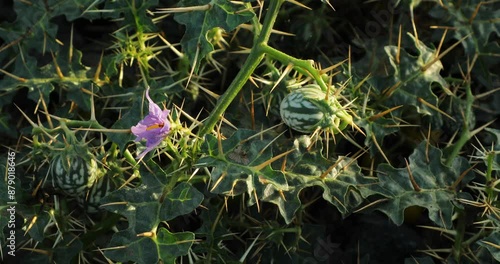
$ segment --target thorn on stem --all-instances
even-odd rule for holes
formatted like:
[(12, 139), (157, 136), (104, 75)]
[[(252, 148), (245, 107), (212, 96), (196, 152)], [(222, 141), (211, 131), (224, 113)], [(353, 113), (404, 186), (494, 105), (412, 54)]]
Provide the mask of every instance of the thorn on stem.
[(417, 184), (414, 178), (411, 170), (407, 159), (405, 157), (405, 161), (407, 169), (409, 176), (409, 178), (414, 190), (417, 192), (420, 192), (421, 190), (420, 186)]

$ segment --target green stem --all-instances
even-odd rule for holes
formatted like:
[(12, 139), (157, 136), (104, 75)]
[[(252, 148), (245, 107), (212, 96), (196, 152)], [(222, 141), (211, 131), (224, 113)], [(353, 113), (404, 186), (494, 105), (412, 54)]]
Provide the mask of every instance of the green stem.
[(327, 85), (321, 77), (320, 73), (314, 66), (312, 60), (306, 60), (298, 59), (278, 50), (267, 45), (262, 45), (261, 48), (266, 54), (275, 59), (286, 65), (292, 64), (297, 71), (305, 75), (312, 77), (318, 84), (323, 91), (328, 91)]
[(87, 120), (89, 121), (81, 120), (75, 120), (65, 119), (61, 119), (61, 123), (63, 122), (69, 127), (80, 127), (84, 128), (101, 129), (107, 129), (101, 125), (95, 120)]
[[(446, 160), (445, 165), (451, 167), (454, 159), (459, 155), (459, 153), (463, 147), (469, 140), (473, 134), (470, 129), (467, 122), (472, 116), (472, 106), (474, 99), (471, 91), (470, 84), (465, 87), (466, 93), (466, 106), (464, 116), (464, 122), (462, 132), (460, 137), (456, 143), (452, 147), (451, 151)], [(454, 245), (452, 250), (452, 254), (454, 259), (457, 263), (460, 263), (460, 259), (463, 253), (463, 244), (466, 226), (466, 214), (464, 209), (456, 208), (457, 216), (457, 220), (456, 233)]]
[(470, 129), (467, 122), (472, 116), (472, 106), (474, 101), (474, 97), (471, 91), (470, 84), (465, 87), (466, 93), (466, 106), (464, 116), (464, 122), (462, 132), (460, 137), (456, 143), (453, 146), (446, 160), (445, 165), (451, 168), (453, 161), (459, 154), (459, 153), (463, 147), (469, 140), (472, 136)]
[[(260, 35), (262, 26), (259, 21), (259, 18), (255, 13), (251, 21), (253, 28), (253, 32), (254, 36), (258, 36)], [(252, 4), (250, 3), (246, 3), (245, 6), (248, 10), (253, 10)], [(254, 46), (257, 42), (259, 40), (256, 38), (254, 38), (254, 43), (253, 41)]]
[(467, 143), (470, 138), (470, 132), (468, 129), (464, 129), (460, 137), (457, 142), (453, 145), (451, 152), (446, 160), (445, 165), (448, 165), (446, 166), (451, 167), (454, 159), (458, 156), (460, 151), (465, 144)]
[(492, 176), (494, 159), (496, 155), (494, 151), (492, 151), (487, 153), (486, 161), (487, 167), (485, 175), (486, 181), (486, 182), (490, 182), (492, 180)]
[(225, 93), (220, 98), (215, 108), (211, 113), (207, 120), (198, 133), (198, 137), (203, 137), (213, 129), (222, 115), (240, 91), (251, 75), (264, 57), (264, 52), (262, 49), (267, 43), (281, 6), (286, 0), (274, 0), (270, 2), (260, 34), (258, 36), (257, 40), (254, 44), (248, 57), (243, 66)]
[(59, 121), (61, 125), (58, 127), (52, 129), (41, 126), (33, 127), (32, 132), (34, 135), (43, 134), (55, 134), (62, 130), (66, 133), (67, 132), (69, 132), (68, 128), (71, 127), (80, 127), (85, 128), (100, 129), (104, 129), (106, 128), (102, 126), (95, 120), (90, 120), (86, 121), (82, 120), (73, 120), (62, 118), (57, 121)]
[(466, 218), (465, 211), (462, 209), (457, 208), (456, 210), (457, 214), (457, 219), (456, 234), (454, 244), (452, 251), (452, 253), (454, 260), (458, 263), (460, 263), (460, 259), (462, 255), (463, 243), (465, 231), (466, 223)]

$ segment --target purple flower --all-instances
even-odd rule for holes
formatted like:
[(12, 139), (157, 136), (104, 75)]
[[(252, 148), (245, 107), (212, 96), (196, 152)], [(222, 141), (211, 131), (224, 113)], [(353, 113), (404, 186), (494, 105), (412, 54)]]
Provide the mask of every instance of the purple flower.
[(152, 101), (149, 95), (149, 87), (146, 91), (146, 97), (149, 102), (149, 114), (135, 126), (132, 126), (131, 129), (132, 133), (137, 137), (135, 140), (136, 142), (146, 138), (146, 149), (140, 153), (136, 159), (140, 159), (143, 157), (161, 143), (162, 140), (166, 137), (170, 130), (170, 123), (168, 119), (168, 115), (170, 111), (166, 109), (162, 111), (159, 106)]

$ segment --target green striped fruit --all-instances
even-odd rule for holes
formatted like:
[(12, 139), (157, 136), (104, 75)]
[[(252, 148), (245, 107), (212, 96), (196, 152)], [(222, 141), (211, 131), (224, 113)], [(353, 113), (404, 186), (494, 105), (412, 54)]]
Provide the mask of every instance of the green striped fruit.
[(90, 187), (95, 180), (98, 174), (98, 167), (97, 163), (90, 154), (84, 155), (79, 155), (76, 153), (71, 153), (67, 151), (55, 156), (51, 164), (51, 173), (53, 186), (70, 196), (77, 196), (85, 192), (86, 188)]
[(313, 132), (317, 129), (337, 133), (353, 123), (353, 119), (333, 96), (333, 95), (326, 99), (326, 93), (322, 91), (318, 85), (310, 84), (292, 91), (283, 99), (280, 105), (280, 114), (283, 121), (291, 128), (300, 132), (307, 133)]

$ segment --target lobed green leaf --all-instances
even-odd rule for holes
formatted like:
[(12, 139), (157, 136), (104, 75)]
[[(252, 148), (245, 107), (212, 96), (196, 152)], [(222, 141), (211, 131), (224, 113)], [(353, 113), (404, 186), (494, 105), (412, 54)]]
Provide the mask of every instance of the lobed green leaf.
[[(455, 207), (460, 205), (454, 202), (460, 193), (455, 188), (456, 181), (460, 179), (462, 173), (466, 173), (460, 181), (460, 184), (465, 184), (472, 180), (475, 175), (470, 171), (466, 171), (471, 167), (466, 159), (462, 157), (455, 158), (451, 167), (444, 165), (442, 161), (442, 152), (438, 149), (423, 142), (413, 151), (408, 160), (409, 168), (395, 168), (387, 164), (381, 164), (377, 167), (378, 177), (382, 190), (381, 194), (387, 197), (387, 201), (374, 205), (370, 210), (378, 210), (389, 216), (398, 226), (403, 223), (405, 209), (412, 206), (419, 206), (427, 209), (430, 219), (439, 226), (447, 228), (452, 228), (452, 217)], [(412, 184), (411, 176), (415, 180)], [(412, 173), (410, 178), (409, 170)]]
[(195, 66), (195, 72), (196, 72), (205, 56), (214, 50), (213, 44), (207, 39), (207, 33), (212, 29), (218, 27), (223, 28), (227, 33), (233, 30), (239, 25), (249, 21), (253, 17), (253, 13), (248, 11), (242, 11), (242, 8), (234, 4), (227, 0), (183, 0), (178, 3), (178, 6), (186, 7), (193, 6), (199, 6), (206, 5), (206, 10), (194, 11), (182, 13), (178, 13), (173, 17), (177, 22), (186, 26), (186, 31), (180, 43), (186, 56), (188, 56), (192, 66)]

